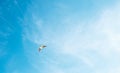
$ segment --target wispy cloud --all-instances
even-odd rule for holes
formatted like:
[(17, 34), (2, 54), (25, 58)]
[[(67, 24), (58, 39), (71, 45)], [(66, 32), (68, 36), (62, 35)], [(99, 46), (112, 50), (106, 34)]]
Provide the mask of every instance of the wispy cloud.
[[(27, 29), (24, 37), (25, 37), (29, 38), (27, 39), (38, 45), (47, 40), (49, 50), (52, 50), (47, 54), (52, 54), (57, 56), (56, 61), (54, 61), (53, 57), (56, 57), (54, 56), (48, 56), (52, 58), (50, 63), (50, 61), (47, 61), (47, 64), (46, 62), (41, 65), (45, 65), (49, 70), (50, 68), (51, 73), (57, 72), (58, 73), (73, 73), (74, 70), (77, 73), (82, 72), (77, 68), (85, 67), (84, 69), (88, 68), (92, 70), (93, 70), (94, 73), (115, 73), (119, 72), (120, 63), (119, 65), (120, 58), (119, 60), (120, 52), (120, 45), (119, 47), (120, 39), (120, 28), (120, 23), (119, 21), (120, 17), (119, 4), (115, 6), (112, 6), (112, 8), (107, 8), (102, 10), (101, 12), (103, 12), (96, 18), (98, 19), (93, 19), (96, 21), (81, 22), (79, 19), (72, 16), (68, 16), (72, 18), (68, 18), (66, 17), (59, 20), (62, 22), (58, 24), (62, 24), (60, 26), (62, 32), (63, 29), (64, 31), (59, 34), (59, 29), (53, 30), (53, 29), (49, 27), (53, 25), (47, 25), (47, 29), (43, 29), (45, 24), (44, 25), (44, 20), (38, 17), (39, 18), (35, 17), (38, 15), (33, 16), (33, 25), (30, 25), (30, 28)], [(38, 66), (44, 61), (46, 60), (44, 59), (47, 58), (50, 60), (50, 58), (46, 57), (44, 58), (42, 57), (44, 60), (43, 60), (40, 62), (35, 61), (37, 60), (41, 60), (37, 54), (32, 55), (31, 53), (28, 54), (31, 54), (28, 58), (33, 61), (32, 64), (34, 67), (40, 69), (38, 68), (42, 66)], [(68, 59), (69, 58), (64, 59), (69, 62), (70, 62), (71, 65), (71, 61), (78, 60), (76, 61), (72, 64), (78, 64), (84, 63), (81, 65), (74, 65), (73, 67), (69, 67), (66, 69), (64, 69), (63, 64), (65, 67), (66, 63), (67, 62), (59, 62), (64, 60), (63, 56), (64, 57), (72, 57)], [(32, 60), (31, 56), (33, 56), (35, 60), (33, 60)], [(55, 27), (54, 24), (53, 27)], [(65, 27), (61, 28), (63, 26)], [(60, 57), (61, 59), (61, 60), (59, 59)], [(64, 24), (65, 24), (67, 25), (63, 25)]]

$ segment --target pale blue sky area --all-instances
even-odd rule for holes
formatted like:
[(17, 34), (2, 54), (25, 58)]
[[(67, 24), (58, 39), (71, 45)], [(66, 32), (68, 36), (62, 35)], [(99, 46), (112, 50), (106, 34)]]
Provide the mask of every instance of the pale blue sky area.
[[(118, 0), (0, 0), (0, 73), (120, 73), (120, 44), (120, 8), (120, 1)], [(47, 47), (40, 52), (38, 52), (38, 49), (41, 44), (45, 44)]]

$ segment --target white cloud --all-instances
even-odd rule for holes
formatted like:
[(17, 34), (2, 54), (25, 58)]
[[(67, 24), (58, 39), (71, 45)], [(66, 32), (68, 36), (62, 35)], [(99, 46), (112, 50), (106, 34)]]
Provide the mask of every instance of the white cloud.
[[(100, 16), (100, 17), (91, 23), (82, 23), (77, 19), (73, 18), (67, 19), (66, 18), (60, 19), (65, 21), (61, 22), (63, 24), (67, 24), (63, 30), (65, 30), (65, 32), (61, 34), (58, 34), (58, 32), (50, 33), (47, 31), (52, 30), (49, 26), (51, 26), (52, 25), (48, 25), (48, 30), (44, 31), (38, 29), (39, 26), (42, 27), (41, 24), (44, 24), (43, 21), (39, 20), (39, 18), (33, 19), (34, 25), (33, 25), (30, 27), (34, 26), (34, 28), (39, 30), (38, 32), (37, 33), (34, 29), (30, 30), (32, 31), (31, 33), (27, 32), (24, 34), (28, 34), (24, 37), (26, 37), (33, 42), (37, 44), (41, 44), (41, 40), (47, 40), (49, 44), (53, 54), (55, 55), (66, 56), (73, 57), (80, 62), (76, 62), (79, 63), (82, 61), (83, 61), (85, 65), (84, 66), (91, 68), (96, 72), (94, 73), (115, 73), (119, 72), (119, 70), (120, 64), (116, 62), (120, 61), (119, 57), (120, 55), (120, 45), (119, 47), (120, 39), (120, 24), (119, 20), (120, 18), (120, 14), (119, 5), (115, 5), (117, 6), (113, 6), (112, 8), (104, 9)], [(51, 66), (51, 64), (53, 65), (51, 69), (50, 67), (50, 71), (59, 73), (66, 73), (75, 70), (76, 72), (80, 72), (77, 67), (72, 68), (70, 67), (66, 70), (53, 64), (49, 62), (48, 61), (48, 66)], [(39, 66), (38, 66), (40, 62), (38, 62), (34, 61), (35, 64), (34, 64), (39, 70)], [(33, 55), (36, 61), (36, 57), (38, 59), (39, 57), (35, 55)], [(51, 60), (57, 64), (60, 61), (55, 61)], [(86, 26), (83, 26), (83, 24), (86, 24)], [(40, 38), (41, 36), (42, 34), (42, 38)], [(29, 58), (32, 56), (31, 54)], [(104, 70), (104, 68), (106, 69), (108, 70)], [(70, 21), (73, 20), (76, 20), (74, 21)], [(68, 61), (70, 60), (65, 59)], [(80, 67), (84, 65), (79, 66)], [(100, 65), (103, 64), (105, 65)], [(58, 71), (53, 71), (56, 70)], [(72, 25), (69, 25), (70, 24)], [(117, 60), (119, 61), (116, 61)], [(112, 66), (113, 65), (115, 66)], [(117, 67), (119, 68), (116, 68)], [(39, 32), (40, 31), (40, 33)]]
[[(118, 4), (118, 6), (114, 6), (113, 9), (111, 8), (103, 10), (103, 12), (98, 20), (94, 22), (93, 22), (92, 26), (90, 23), (90, 27), (84, 28), (86, 29), (85, 32), (82, 28), (83, 31), (82, 32), (78, 32), (75, 30), (81, 30), (81, 29), (77, 27), (79, 27), (79, 25), (74, 25), (76, 26), (68, 29), (69, 32), (64, 34), (65, 35), (60, 35), (54, 39), (57, 41), (54, 41), (53, 45), (59, 45), (55, 48), (59, 48), (55, 51), (58, 53), (64, 53), (64, 55), (68, 55), (76, 57), (76, 58), (81, 58), (82, 54), (84, 57), (87, 53), (88, 57), (88, 58), (85, 57), (86, 60), (82, 59), (84, 61), (88, 64), (87, 65), (99, 66), (99, 62), (101, 61), (96, 62), (98, 58), (102, 58), (100, 60), (106, 63), (107, 60), (109, 63), (104, 65), (107, 65), (108, 67), (111, 63), (116, 65), (117, 64), (110, 60), (115, 57), (115, 60), (119, 60), (118, 56), (120, 55), (120, 45), (119, 47), (120, 39), (120, 21), (119, 23), (120, 16), (120, 12), (118, 8), (120, 7)], [(93, 55), (89, 54), (89, 51), (96, 51), (97, 54), (95, 55), (101, 55), (93, 58), (95, 59), (93, 61), (91, 57)], [(120, 66), (118, 63), (117, 66)], [(95, 62), (97, 63), (94, 63)], [(113, 71), (114, 73), (114, 70)]]
[(107, 68), (100, 70), (98, 70), (94, 73), (120, 73), (120, 67), (116, 67), (114, 68)]

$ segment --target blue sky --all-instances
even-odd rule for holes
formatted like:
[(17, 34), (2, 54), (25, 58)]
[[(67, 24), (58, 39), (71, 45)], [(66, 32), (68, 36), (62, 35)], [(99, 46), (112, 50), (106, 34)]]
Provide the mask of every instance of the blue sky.
[[(118, 0), (58, 0), (22, 0), (1, 0), (0, 3), (0, 73), (120, 73), (120, 44), (120, 20), (119, 22), (120, 16), (120, 1)], [(41, 44), (45, 44), (48, 46), (39, 53), (38, 48)]]

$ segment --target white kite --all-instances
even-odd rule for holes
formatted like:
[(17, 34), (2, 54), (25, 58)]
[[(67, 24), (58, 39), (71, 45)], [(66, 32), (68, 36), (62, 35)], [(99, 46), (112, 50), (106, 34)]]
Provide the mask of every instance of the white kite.
[(47, 47), (45, 45), (41, 45), (38, 50), (40, 52), (43, 48)]

